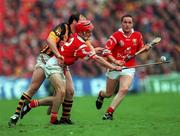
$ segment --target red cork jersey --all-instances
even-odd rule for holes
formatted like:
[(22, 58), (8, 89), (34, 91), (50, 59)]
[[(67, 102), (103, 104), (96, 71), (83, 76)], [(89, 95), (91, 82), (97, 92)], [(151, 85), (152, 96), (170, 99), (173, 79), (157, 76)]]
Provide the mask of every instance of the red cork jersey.
[[(134, 31), (132, 28), (132, 32), (130, 36), (128, 37), (126, 36), (122, 30), (123, 29), (119, 29), (119, 30), (112, 34), (108, 40), (105, 46), (105, 51), (104, 49), (103, 55), (108, 56), (106, 55), (111, 55), (118, 60), (124, 60), (128, 57), (126, 56), (133, 56), (137, 51), (141, 49), (144, 45), (142, 38), (142, 34), (140, 32)], [(135, 58), (133, 58), (124, 65), (127, 66), (131, 66), (135, 65)]]
[(93, 58), (94, 55), (95, 57), (95, 55), (85, 43), (85, 42), (80, 36), (79, 37), (76, 33), (72, 35), (68, 42), (61, 43), (60, 42), (61, 46), (59, 50), (60, 54), (64, 57), (64, 62), (66, 65), (70, 65), (72, 64), (80, 58), (83, 59), (87, 60)]

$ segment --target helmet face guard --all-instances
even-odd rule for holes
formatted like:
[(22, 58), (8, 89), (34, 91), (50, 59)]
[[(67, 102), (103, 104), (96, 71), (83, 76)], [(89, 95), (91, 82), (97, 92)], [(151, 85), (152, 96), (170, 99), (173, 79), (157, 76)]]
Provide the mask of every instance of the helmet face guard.
[(80, 20), (76, 25), (75, 29), (77, 34), (79, 35), (85, 40), (89, 39), (91, 35), (91, 33), (94, 28), (93, 24), (88, 20)]

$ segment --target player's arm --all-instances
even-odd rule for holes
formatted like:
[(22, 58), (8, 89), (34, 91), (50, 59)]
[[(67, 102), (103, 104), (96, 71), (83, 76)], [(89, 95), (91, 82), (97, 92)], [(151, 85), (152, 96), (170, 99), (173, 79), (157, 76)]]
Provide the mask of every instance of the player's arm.
[(96, 54), (93, 58), (93, 60), (94, 60), (103, 66), (110, 69), (121, 70), (121, 67), (119, 66), (115, 66), (111, 64), (107, 61), (101, 57), (97, 55)]
[(90, 48), (86, 45), (81, 45), (83, 46), (79, 47), (74, 55), (75, 56), (79, 58), (81, 58), (87, 61), (89, 60), (93, 60), (105, 67), (110, 69), (121, 70), (121, 67), (117, 66), (115, 66), (111, 64), (101, 57), (96, 54), (90, 50)]
[(47, 41), (49, 45), (49, 46), (56, 57), (60, 59), (64, 59), (63, 58), (60, 54), (57, 48), (57, 43), (59, 42), (60, 38), (59, 39), (61, 32), (61, 28), (59, 24), (56, 28), (55, 26), (55, 29), (52, 31), (50, 33), (47, 39)]
[(91, 43), (89, 39), (88, 41), (87, 39), (86, 44), (90, 49), (91, 51), (97, 54), (101, 54), (104, 48), (100, 47), (94, 47)]
[(120, 66), (122, 66), (126, 63), (124, 61), (116, 60), (116, 58), (114, 58), (111, 51), (112, 51), (117, 44), (117, 38), (116, 37), (118, 36), (116, 32), (112, 35), (111, 35), (109, 39), (108, 39), (106, 43), (105, 48), (103, 51), (102, 55), (105, 57), (107, 57), (107, 59), (111, 62)]
[(85, 43), (89, 48), (91, 51), (91, 52), (96, 53), (94, 48), (91, 43), (90, 40), (87, 40)]

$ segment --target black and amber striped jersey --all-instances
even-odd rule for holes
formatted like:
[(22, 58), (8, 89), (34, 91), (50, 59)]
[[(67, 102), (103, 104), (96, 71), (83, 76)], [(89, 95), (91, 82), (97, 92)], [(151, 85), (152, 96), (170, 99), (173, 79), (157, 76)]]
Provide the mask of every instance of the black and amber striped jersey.
[[(62, 41), (67, 41), (70, 34), (70, 28), (68, 24), (67, 23), (64, 23), (57, 25), (49, 34), (48, 38), (51, 38), (56, 44), (56, 45), (58, 49), (60, 45), (59, 42)], [(51, 44), (50, 46), (49, 44), (46, 39), (43, 43), (43, 47), (41, 51), (41, 53), (44, 53), (50, 56), (53, 56), (53, 53), (51, 47), (50, 49)]]

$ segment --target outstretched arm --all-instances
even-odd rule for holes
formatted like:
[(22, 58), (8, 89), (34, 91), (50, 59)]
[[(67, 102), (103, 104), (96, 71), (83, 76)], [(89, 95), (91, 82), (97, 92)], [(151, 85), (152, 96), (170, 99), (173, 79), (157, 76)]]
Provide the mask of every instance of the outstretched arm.
[(96, 54), (93, 58), (94, 60), (105, 67), (110, 69), (121, 70), (121, 67), (119, 66), (115, 66), (111, 64), (101, 57), (97, 55)]

